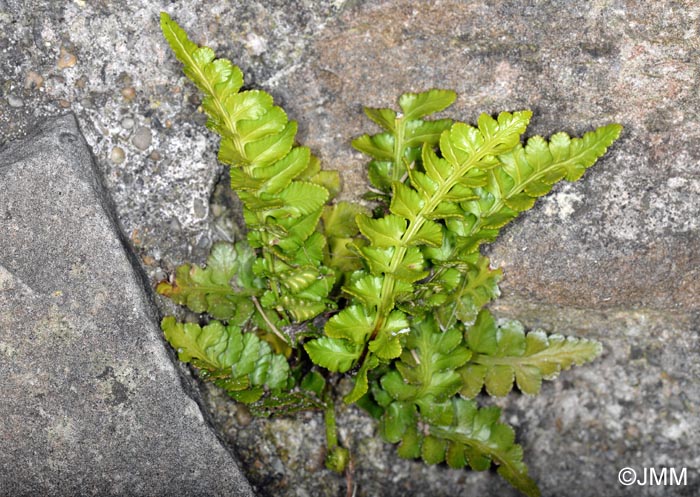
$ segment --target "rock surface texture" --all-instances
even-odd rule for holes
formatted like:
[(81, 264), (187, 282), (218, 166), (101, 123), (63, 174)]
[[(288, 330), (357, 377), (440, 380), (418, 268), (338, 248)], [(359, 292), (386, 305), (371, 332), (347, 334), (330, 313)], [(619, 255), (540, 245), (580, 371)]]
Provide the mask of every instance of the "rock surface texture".
[[(326, 168), (342, 170), (346, 200), (365, 190), (364, 158), (349, 147), (350, 138), (376, 129), (361, 113), (361, 106), (391, 106), (401, 92), (438, 87), (455, 89), (461, 96), (446, 115), (473, 123), (480, 113), (529, 108), (535, 112), (529, 135), (566, 131), (577, 136), (598, 125), (616, 121), (626, 126), (621, 139), (604, 159), (575, 184), (560, 185), (488, 249), (493, 263), (504, 267), (503, 298), (492, 308), (499, 316), (519, 318), (531, 326), (601, 340), (606, 351), (598, 362), (565, 373), (535, 398), (514, 395), (500, 402), (526, 451), (525, 459), (545, 496), (691, 496), (700, 494), (700, 119), (700, 4), (695, 1), (596, 0), (592, 2), (503, 0), (479, 1), (340, 0), (315, 2), (211, 0), (207, 2), (136, 0), (54, 2), (47, 0), (0, 0), (0, 143), (27, 133), (35, 119), (71, 108), (76, 113), (116, 206), (117, 216), (152, 281), (162, 278), (178, 263), (202, 261), (212, 241), (234, 237), (236, 208), (215, 159), (216, 142), (204, 127), (197, 90), (186, 81), (158, 31), (158, 11), (165, 9), (196, 39), (242, 66), (248, 85), (270, 91), (300, 125), (300, 140), (320, 156)], [(323, 470), (321, 416), (312, 415), (300, 420), (250, 420), (248, 414), (212, 391), (209, 403), (224, 432), (234, 440), (246, 472), (262, 496), (344, 495), (345, 480)], [(373, 422), (356, 410), (340, 408), (341, 437), (356, 455), (354, 480), (360, 496), (449, 495), (512, 496), (513, 492), (493, 474), (456, 471), (401, 460), (375, 437)], [(643, 468), (687, 468), (687, 485), (622, 486), (616, 478), (624, 466), (643, 474)], [(57, 255), (54, 264), (76, 264)]]
[(75, 496), (80, 495), (149, 496), (252, 495), (251, 489), (231, 456), (206, 422), (197, 403), (184, 388), (188, 385), (174, 366), (160, 334), (155, 309), (144, 287), (142, 273), (126, 250), (94, 170), (92, 158), (72, 114), (46, 121), (33, 135), (0, 152), (0, 379), (0, 442), (0, 496)]

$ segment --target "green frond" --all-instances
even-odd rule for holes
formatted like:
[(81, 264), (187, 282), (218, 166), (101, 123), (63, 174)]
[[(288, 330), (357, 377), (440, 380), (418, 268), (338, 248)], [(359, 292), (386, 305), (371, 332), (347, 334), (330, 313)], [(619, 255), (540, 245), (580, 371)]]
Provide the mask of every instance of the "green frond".
[(215, 319), (225, 320), (238, 325), (243, 325), (253, 314), (254, 309), (251, 297), (262, 293), (263, 283), (253, 275), (252, 266), (256, 254), (244, 243), (233, 244), (220, 242), (213, 245), (205, 268), (187, 264), (177, 267), (174, 283), (163, 281), (157, 285), (156, 291), (165, 296), (197, 313), (207, 313)]
[(451, 219), (447, 221), (448, 228), (457, 234), (459, 250), (466, 252), (475, 251), (481, 243), (493, 241), (499, 230), (522, 212), (531, 208), (537, 198), (549, 192), (555, 183), (561, 180), (575, 181), (605, 153), (610, 145), (619, 137), (622, 127), (617, 124), (610, 124), (587, 133), (581, 138), (571, 138), (563, 132), (552, 136), (549, 142), (538, 136), (530, 138), (525, 146), (519, 144), (498, 155), (494, 167), (487, 172), (487, 182), (483, 185), (473, 189), (478, 198), (463, 203), (464, 215), (462, 219)]
[(593, 360), (602, 352), (601, 344), (593, 340), (563, 336), (558, 334), (548, 335), (540, 330), (533, 331), (526, 333), (521, 323), (513, 320), (507, 320), (497, 323), (488, 310), (482, 310), (475, 323), (466, 333), (467, 344), (473, 353), (472, 359), (461, 371), (464, 386), (461, 391), (462, 395), (471, 398), (477, 395), (485, 385), (487, 392), (494, 396), (505, 396), (511, 391), (514, 381), (522, 392), (532, 395), (538, 394), (543, 379), (554, 379), (560, 372)]
[[(274, 103), (272, 97), (262, 90), (239, 91), (244, 81), (241, 70), (226, 59), (217, 59), (213, 51), (205, 47), (198, 47), (166, 13), (161, 13), (161, 28), (176, 57), (183, 63), (185, 73), (205, 95), (202, 106), (208, 117), (207, 126), (222, 137), (218, 156), (220, 161), (231, 166), (231, 187), (238, 192), (244, 207), (244, 217), (248, 226), (250, 246), (262, 249), (262, 258), (288, 261), (306, 257), (309, 266), (316, 271), (315, 278), (327, 280), (322, 284), (316, 285), (310, 295), (302, 295), (292, 286), (283, 284), (283, 276), (275, 271), (276, 265), (272, 263), (258, 275), (269, 281), (269, 288), (273, 297), (263, 300), (269, 307), (294, 321), (311, 319), (332, 306), (327, 297), (335, 282), (335, 272), (323, 268), (324, 248), (314, 254), (314, 260), (309, 260), (310, 251), (299, 255), (315, 231), (324, 205), (330, 198), (329, 188), (336, 194), (339, 186), (337, 173), (319, 171), (318, 166), (307, 148), (295, 145), (297, 123), (288, 119), (286, 113)], [(299, 303), (300, 309), (290, 310), (286, 308), (280, 311), (280, 303)]]
[(273, 353), (269, 345), (252, 333), (243, 333), (240, 328), (234, 325), (226, 326), (218, 321), (212, 321), (204, 327), (194, 323), (181, 323), (176, 321), (174, 317), (165, 317), (160, 325), (167, 340), (177, 352), (180, 361), (190, 363), (198, 369), (200, 377), (213, 382), (226, 390), (229, 395), (235, 399), (247, 403), (257, 401), (266, 390), (279, 391), (288, 389), (293, 382), (287, 360), (284, 356)]
[(479, 409), (474, 402), (455, 396), (462, 386), (460, 371), (471, 358), (471, 351), (466, 348), (460, 331), (455, 328), (442, 332), (432, 318), (428, 317), (413, 327), (406, 340), (406, 349), (393, 369), (386, 373), (372, 390), (377, 403), (385, 407), (380, 422), (380, 435), (389, 443), (400, 443), (399, 456), (407, 458), (422, 458), (428, 465), (444, 462), (455, 469), (469, 466), (480, 471), (487, 469), (493, 464), (498, 465), (498, 472), (515, 487), (527, 495), (540, 495), (536, 485), (527, 474), (527, 469), (522, 460), (522, 448), (514, 442), (514, 432), (508, 425), (498, 422), (500, 411), (494, 407)]

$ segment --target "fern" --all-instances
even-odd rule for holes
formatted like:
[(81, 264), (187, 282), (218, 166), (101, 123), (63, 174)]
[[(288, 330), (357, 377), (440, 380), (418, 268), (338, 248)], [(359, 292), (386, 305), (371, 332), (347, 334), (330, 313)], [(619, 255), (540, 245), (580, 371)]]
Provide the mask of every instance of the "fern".
[(215, 245), (205, 267), (182, 265), (172, 280), (158, 283), (158, 292), (202, 315), (200, 323), (179, 323), (170, 316), (161, 322), (166, 338), (178, 352), (180, 360), (193, 364), (202, 378), (216, 383), (258, 416), (289, 415), (302, 410), (323, 410), (326, 424), (327, 468), (340, 472), (346, 469), (350, 453), (337, 442), (334, 408), (338, 375), (349, 375), (355, 384), (343, 400), (357, 403), (379, 421), (379, 433), (388, 443), (397, 443), (399, 456), (482, 471), (495, 464), (500, 475), (526, 495), (540, 495), (523, 462), (522, 449), (495, 407), (479, 408), (473, 399), (484, 389), (490, 396), (505, 396), (515, 386), (525, 394), (538, 394), (543, 379), (551, 379), (569, 367), (593, 360), (602, 350), (597, 342), (526, 330), (518, 321), (497, 321), (485, 307), (501, 294), (497, 285), (503, 275), (478, 249), (496, 238), (501, 228), (529, 209), (560, 180), (577, 181), (619, 136), (622, 127), (612, 123), (573, 139), (561, 132), (547, 140), (538, 136), (522, 140), (532, 114), (528, 110), (479, 116), (476, 126), (432, 116), (447, 109), (457, 97), (453, 91), (438, 89), (401, 95), (398, 110), (366, 108), (364, 113), (383, 130), (354, 139), (353, 147), (371, 157), (367, 167), (371, 187), (365, 198), (374, 202), (374, 210), (349, 202), (331, 202), (339, 188), (337, 173), (322, 170), (308, 148), (295, 144), (296, 125), (264, 90), (243, 90), (241, 70), (206, 47), (197, 47), (167, 14), (161, 14), (161, 29), (187, 75), (205, 95), (202, 106), (208, 117), (207, 126), (221, 137), (219, 159), (230, 167), (231, 186), (242, 200), (248, 240)]
[(243, 76), (239, 68), (226, 59), (217, 59), (211, 49), (198, 46), (189, 40), (185, 32), (165, 13), (161, 15), (161, 28), (175, 55), (184, 65), (185, 73), (205, 95), (202, 106), (208, 117), (207, 126), (222, 137), (218, 156), (220, 161), (231, 166), (231, 187), (238, 192), (244, 207), (244, 218), (249, 229), (247, 238), (251, 246), (262, 250), (254, 265), (256, 274), (268, 281), (268, 289), (260, 299), (264, 307), (275, 310), (283, 324), (310, 319), (326, 310), (331, 304), (327, 297), (334, 283), (334, 273), (322, 263), (325, 239), (315, 228), (330, 194), (323, 185), (329, 181), (327, 172), (321, 173), (318, 161), (306, 147), (294, 146), (297, 124), (288, 120), (286, 113), (274, 104), (271, 95), (258, 90), (241, 91)]
[(242, 324), (253, 315), (254, 307), (250, 297), (261, 294), (262, 282), (252, 274), (252, 263), (256, 255), (248, 246), (241, 243), (235, 245), (224, 243), (215, 243), (212, 249), (205, 268), (185, 264), (178, 268), (173, 283), (163, 281), (155, 288), (161, 294), (197, 313), (207, 313), (215, 319), (228, 320)]
[(590, 340), (565, 337), (556, 334), (548, 336), (542, 331), (532, 331), (526, 334), (522, 324), (514, 320), (503, 321), (498, 324), (488, 310), (482, 310), (476, 322), (467, 332), (467, 345), (473, 352), (472, 360), (462, 369), (463, 387), (460, 391), (465, 397), (472, 398), (479, 393), (485, 384), (487, 392), (493, 396), (505, 396), (511, 391), (514, 380), (522, 392), (533, 395), (538, 394), (543, 379), (553, 379), (562, 371), (592, 360), (600, 354), (602, 349), (600, 344)]
[(235, 325), (224, 326), (220, 321), (213, 321), (203, 327), (193, 323), (177, 323), (173, 317), (166, 317), (161, 324), (166, 338), (177, 351), (179, 359), (184, 362), (190, 362), (199, 369), (202, 377), (213, 381), (228, 392), (230, 396), (237, 400), (248, 403), (260, 399), (265, 388), (273, 391), (287, 389), (291, 386), (290, 367), (283, 355), (272, 353), (270, 346), (261, 340), (254, 334), (244, 333)]

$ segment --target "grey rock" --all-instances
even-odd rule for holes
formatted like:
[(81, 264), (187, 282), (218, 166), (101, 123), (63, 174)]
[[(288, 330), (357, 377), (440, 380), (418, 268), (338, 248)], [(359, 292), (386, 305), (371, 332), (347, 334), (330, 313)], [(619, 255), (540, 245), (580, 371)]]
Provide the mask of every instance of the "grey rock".
[(10, 106), (16, 108), (23, 107), (24, 103), (24, 102), (21, 98), (14, 95), (11, 95), (7, 97), (7, 101)]
[(135, 120), (129, 117), (125, 117), (121, 122), (121, 126), (125, 129), (132, 129), (135, 125)]
[(52, 495), (179, 496), (222, 495), (249, 496), (253, 494), (230, 452), (219, 441), (202, 414), (187, 381), (174, 366), (159, 332), (156, 312), (141, 271), (121, 235), (93, 165), (91, 156), (72, 114), (44, 122), (35, 134), (0, 151), (0, 378), (0, 409), (2, 450), (0, 454), (0, 495)]
[(151, 130), (147, 127), (140, 126), (142, 127), (137, 128), (132, 138), (132, 142), (134, 146), (140, 150), (145, 150), (151, 145), (152, 139), (152, 134)]

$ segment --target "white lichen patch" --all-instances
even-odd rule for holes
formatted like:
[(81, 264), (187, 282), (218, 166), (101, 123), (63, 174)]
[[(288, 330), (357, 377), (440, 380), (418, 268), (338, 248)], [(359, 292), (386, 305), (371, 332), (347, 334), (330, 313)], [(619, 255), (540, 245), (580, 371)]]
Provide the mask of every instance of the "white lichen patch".
[(246, 46), (253, 56), (257, 56), (263, 54), (267, 49), (267, 40), (259, 35), (255, 33), (249, 33), (246, 39)]
[(544, 214), (551, 217), (556, 215), (559, 219), (563, 221), (567, 219), (575, 212), (577, 204), (581, 203), (583, 200), (583, 196), (576, 192), (561, 191), (548, 197), (543, 208)]

